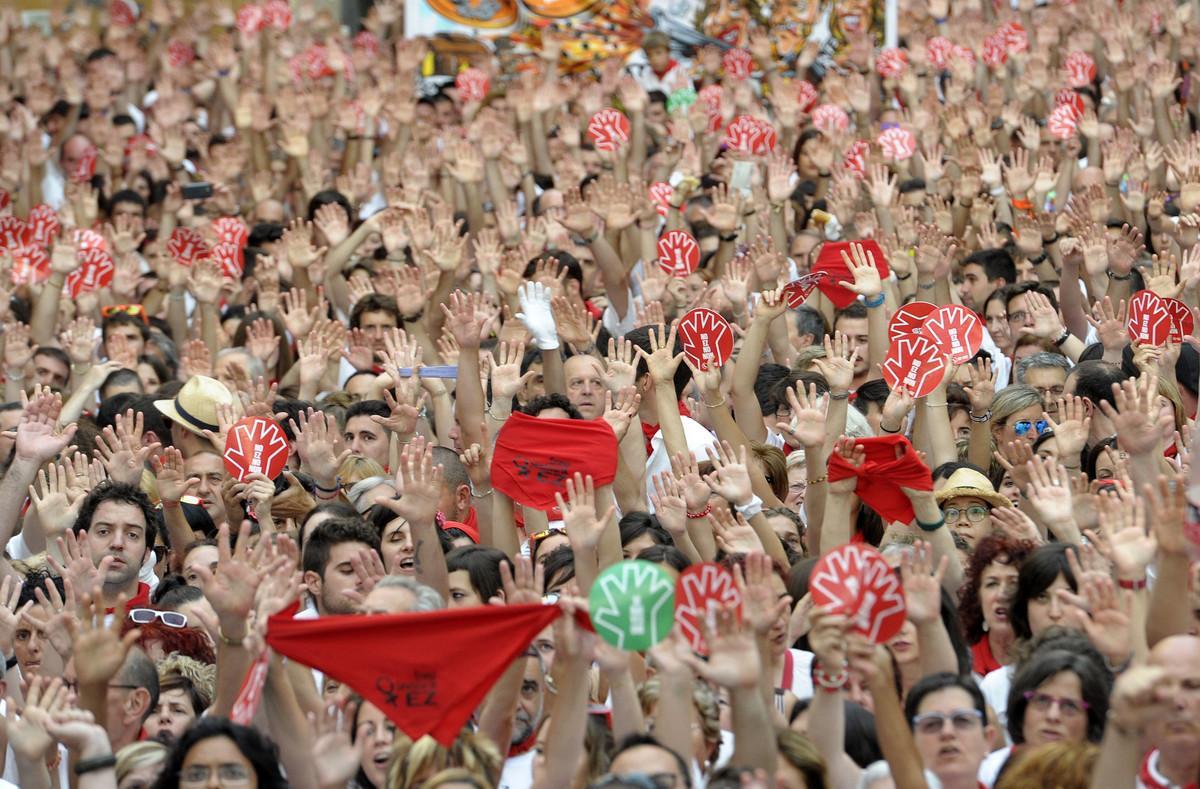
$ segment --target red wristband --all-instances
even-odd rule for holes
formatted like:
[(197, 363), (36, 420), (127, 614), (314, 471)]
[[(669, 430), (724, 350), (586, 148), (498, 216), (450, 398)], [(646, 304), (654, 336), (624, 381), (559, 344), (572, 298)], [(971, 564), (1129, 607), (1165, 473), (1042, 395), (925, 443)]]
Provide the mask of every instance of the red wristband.
[(712, 504), (708, 503), (704, 509), (697, 513), (692, 513), (688, 512), (686, 516), (688, 519), (693, 520), (703, 518), (712, 513)]
[(1146, 588), (1147, 582), (1144, 577), (1138, 580), (1117, 579), (1118, 586), (1123, 589), (1134, 590), (1141, 590)]

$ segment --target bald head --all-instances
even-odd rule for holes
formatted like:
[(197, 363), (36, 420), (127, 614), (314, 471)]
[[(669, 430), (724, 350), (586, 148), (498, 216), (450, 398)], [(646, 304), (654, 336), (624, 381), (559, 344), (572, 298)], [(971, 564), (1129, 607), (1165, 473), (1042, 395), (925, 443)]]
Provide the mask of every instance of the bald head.
[(1168, 762), (1193, 761), (1200, 750), (1200, 638), (1188, 635), (1175, 635), (1158, 642), (1151, 651), (1149, 661), (1153, 665), (1163, 669), (1166, 676), (1163, 684), (1166, 697), (1173, 701), (1171, 712), (1167, 717), (1155, 720), (1148, 728), (1148, 734)]
[(1165, 667), (1182, 662), (1194, 662), (1200, 669), (1200, 638), (1189, 635), (1174, 635), (1159, 641), (1150, 652), (1150, 662), (1155, 665)]

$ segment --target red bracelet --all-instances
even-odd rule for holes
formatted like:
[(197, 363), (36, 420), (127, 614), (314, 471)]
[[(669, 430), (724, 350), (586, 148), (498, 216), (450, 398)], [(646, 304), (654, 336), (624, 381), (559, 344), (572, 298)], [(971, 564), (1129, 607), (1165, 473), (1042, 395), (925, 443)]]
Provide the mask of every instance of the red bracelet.
[(687, 513), (686, 517), (691, 520), (703, 518), (712, 513), (712, 503), (707, 503), (705, 509), (697, 513)]
[(831, 674), (825, 671), (823, 666), (818, 663), (813, 666), (812, 676), (816, 686), (828, 693), (834, 693), (843, 690), (849, 682), (848, 666), (844, 663), (837, 674)]
[(1117, 579), (1118, 586), (1123, 589), (1136, 590), (1134, 591), (1145, 589), (1147, 585), (1147, 581), (1144, 577), (1140, 580), (1136, 580)]

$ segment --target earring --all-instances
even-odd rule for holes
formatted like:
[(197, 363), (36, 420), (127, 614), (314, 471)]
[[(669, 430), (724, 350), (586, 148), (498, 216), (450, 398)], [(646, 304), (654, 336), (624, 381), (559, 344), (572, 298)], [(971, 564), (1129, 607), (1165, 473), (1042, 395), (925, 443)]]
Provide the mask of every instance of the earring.
[(989, 626), (986, 620), (985, 619), (982, 625), (982, 629), (985, 633), (989, 631)]

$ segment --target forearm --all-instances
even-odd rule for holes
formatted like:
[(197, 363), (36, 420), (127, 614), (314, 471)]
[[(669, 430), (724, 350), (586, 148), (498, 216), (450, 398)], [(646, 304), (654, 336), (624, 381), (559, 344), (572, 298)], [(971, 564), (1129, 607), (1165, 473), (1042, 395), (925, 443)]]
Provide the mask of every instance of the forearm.
[[(15, 763), (19, 780), (19, 785), (24, 789), (52, 789), (52, 783), (45, 759), (39, 758), (30, 759), (14, 751)], [(116, 787), (115, 774), (111, 769), (106, 771), (97, 771), (97, 777), (103, 774), (105, 781), (90, 785), (98, 789), (102, 787)], [(84, 787), (84, 780), (94, 777), (92, 773), (88, 773), (77, 779), (77, 787)]]
[(1189, 561), (1186, 555), (1160, 555), (1157, 564), (1157, 574), (1150, 592), (1145, 630), (1147, 643), (1151, 648), (1166, 637), (1188, 633), (1192, 623), (1190, 606), (1179, 604), (1188, 599), (1189, 573)]
[(200, 335), (214, 357), (222, 348), (220, 340), (220, 330), (219, 315), (215, 304), (209, 303), (202, 303), (197, 306), (200, 322)]
[(735, 738), (735, 749), (729, 762), (733, 766), (773, 770), (777, 764), (778, 755), (777, 742), (768, 709), (756, 685), (730, 689), (732, 721)]
[(320, 785), (316, 780), (317, 771), (312, 759), (313, 745), (313, 735), (286, 674), (285, 663), (280, 655), (275, 655), (271, 658), (262, 700), (262, 711), (265, 715), (271, 738), (278, 744), (280, 761), (292, 785), (309, 789), (315, 789)]
[[(849, 542), (854, 529), (851, 520), (851, 493), (836, 493), (831, 491), (826, 501), (825, 516), (817, 537), (820, 555), (823, 555), (844, 544)], [(813, 527), (810, 523), (810, 534)], [(813, 545), (810, 537), (810, 547)]]
[(541, 357), (543, 365), (543, 377), (546, 393), (550, 394), (554, 393), (566, 395), (566, 380), (561, 347), (541, 351)]
[(766, 440), (767, 434), (760, 405), (754, 391), (754, 386), (768, 338), (768, 327), (761, 321), (754, 321), (746, 333), (734, 367), (731, 390), (736, 421), (743, 426), (743, 431), (748, 439), (752, 441), (762, 442)]
[(645, 726), (642, 711), (638, 698), (636, 685), (628, 668), (609, 677), (612, 714), (612, 729), (615, 742), (620, 742), (630, 735), (644, 732)]
[(35, 461), (15, 458), (0, 484), (0, 548), (6, 545), (16, 531), (29, 486), (34, 482), (39, 466)]
[(668, 673), (664, 672), (657, 675), (660, 682), (660, 696), (655, 714), (654, 735), (663, 746), (684, 758), (690, 765), (692, 752), (691, 737), (693, 708), (692, 697), (692, 687), (693, 679), (688, 671), (682, 674)]
[[(598, 545), (598, 561), (600, 570), (620, 562), (623, 558), (618, 519), (615, 510), (613, 516), (608, 519), (601, 533)], [(607, 511), (609, 506), (614, 502), (614, 493), (611, 485), (606, 485), (596, 490), (596, 505), (598, 514)]]
[(456, 377), (454, 409), (461, 433), (463, 446), (468, 448), (471, 444), (478, 443), (482, 446), (487, 446), (487, 436), (480, 433), (484, 420), (484, 408), (485, 394), (480, 380), (479, 353), (478, 348), (465, 348), (460, 352)]
[(506, 757), (510, 747), (512, 726), (524, 673), (525, 660), (523, 656), (517, 658), (505, 671), (493, 687), (484, 702), (479, 715), (478, 732), (493, 742), (502, 757)]
[(590, 662), (577, 656), (560, 658), (566, 665), (565, 674), (560, 682), (549, 732), (546, 741), (544, 769), (540, 771), (539, 779), (534, 785), (534, 789), (555, 789), (572, 785), (578, 763), (583, 755), (587, 725)]
[(65, 275), (56, 271), (50, 274), (37, 297), (30, 321), (30, 334), (35, 345), (45, 345), (52, 341), (59, 314), (59, 302), (65, 282)]
[(689, 452), (674, 386), (673, 380), (669, 380), (656, 382), (654, 394), (659, 416), (659, 425), (669, 455)]
[(493, 517), (490, 525), (481, 519), (479, 521), (482, 545), (490, 545), (503, 552), (506, 556), (515, 557), (520, 553), (520, 546), (513, 514), (513, 501), (498, 490), (493, 489), (492, 499)]
[[(246, 633), (246, 625), (244, 621), (227, 620), (219, 624), (220, 641), (217, 646), (217, 674), (214, 701), (209, 713), (221, 717), (229, 717), (239, 694), (241, 686), (255, 658), (244, 648), (242, 641)], [(107, 689), (100, 689), (103, 694)]]
[(957, 656), (947, 631), (940, 618), (917, 625), (917, 638), (920, 657), (919, 661), (922, 676), (943, 672), (958, 674), (959, 670)]
[[(89, 384), (76, 389), (64, 403), (60, 412), (57, 423), (60, 427), (78, 422), (84, 411), (90, 406), (95, 404), (96, 387)], [(72, 375), (76, 374), (73, 369)]]
[[(945, 390), (936, 390), (930, 397), (921, 399), (918, 407), (924, 406), (927, 413), (925, 421), (931, 452), (930, 468), (935, 468), (944, 463), (957, 461), (958, 456), (948, 412)], [(986, 464), (982, 467), (987, 468)]]
[(590, 244), (610, 304), (620, 320), (626, 316), (630, 308), (628, 275), (624, 264), (606, 235), (600, 232)]
[(414, 543), (414, 569), (417, 579), (439, 593), (443, 600), (449, 601), (449, 592), (448, 575), (445, 558), (440, 546), (436, 525), (431, 521), (409, 523)]
[[(831, 785), (839, 787), (857, 786), (862, 771), (845, 752), (845, 702), (843, 691), (830, 692), (816, 688), (811, 701), (810, 714), (812, 720), (820, 721), (820, 726), (810, 727), (809, 736), (827, 765)], [(821, 666), (825, 671), (836, 675), (841, 666)]]
[(869, 376), (873, 375), (878, 365), (882, 365), (888, 351), (888, 330), (884, 304), (874, 307), (868, 307), (868, 342), (867, 357)]
[(763, 547), (765, 553), (786, 568), (790, 563), (781, 541), (770, 525), (765, 514), (761, 512), (748, 519), (749, 524), (754, 531)]
[(1130, 787), (1138, 785), (1138, 769), (1143, 757), (1141, 739), (1136, 733), (1121, 731), (1110, 721), (1106, 727), (1093, 770), (1090, 785), (1091, 789), (1108, 789), (1112, 787)]
[(874, 701), (876, 729), (880, 749), (889, 766), (896, 789), (928, 789), (920, 756), (890, 676), (885, 678), (877, 675), (869, 684), (869, 689)]
[[(972, 420), (970, 426), (970, 433), (968, 441), (968, 461), (980, 468), (986, 469), (990, 467), (992, 456), (992, 436), (989, 421), (979, 422)], [(981, 413), (974, 416), (983, 416)]]

